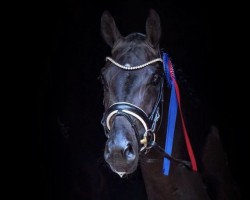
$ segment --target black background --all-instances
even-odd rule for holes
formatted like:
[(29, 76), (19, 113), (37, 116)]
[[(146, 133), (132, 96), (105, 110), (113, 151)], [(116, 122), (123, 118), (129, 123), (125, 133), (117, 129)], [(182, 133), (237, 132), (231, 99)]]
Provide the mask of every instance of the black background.
[(246, 105), (245, 95), (247, 91), (244, 84), (245, 64), (242, 64), (243, 56), (239, 43), (244, 42), (240, 33), (244, 33), (240, 23), (243, 19), (242, 11), (235, 4), (225, 3), (219, 4), (213, 1), (183, 1), (179, 0), (159, 1), (94, 1), (67, 0), (63, 1), (37, 2), (32, 8), (33, 15), (30, 16), (30, 24), (32, 28), (33, 66), (30, 70), (30, 83), (28, 87), (33, 95), (34, 105), (32, 103), (32, 134), (31, 157), (32, 163), (28, 168), (29, 178), (30, 197), (36, 199), (105, 199), (92, 187), (100, 188), (101, 180), (98, 173), (102, 174), (106, 188), (104, 193), (111, 199), (134, 199), (143, 199), (144, 191), (139, 172), (133, 180), (122, 180), (108, 170), (104, 163), (102, 158), (105, 139), (100, 122), (103, 110), (102, 103), (102, 87), (97, 79), (99, 72), (105, 61), (105, 56), (110, 55), (109, 47), (104, 43), (100, 33), (100, 20), (102, 12), (107, 9), (111, 12), (122, 35), (126, 35), (132, 32), (140, 32), (145, 33), (145, 24), (149, 8), (154, 8), (159, 14), (161, 19), (162, 31), (161, 47), (167, 51), (176, 67), (180, 68), (185, 74), (190, 85), (195, 88), (196, 94), (210, 103), (214, 124), (219, 128), (222, 143), (228, 156), (229, 165), (235, 180), (243, 190), (243, 183), (247, 154), (245, 143), (248, 130), (244, 126), (242, 117), (246, 111)]

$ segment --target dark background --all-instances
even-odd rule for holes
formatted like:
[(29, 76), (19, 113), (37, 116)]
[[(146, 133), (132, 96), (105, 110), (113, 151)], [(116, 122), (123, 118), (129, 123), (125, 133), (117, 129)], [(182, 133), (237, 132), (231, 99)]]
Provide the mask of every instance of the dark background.
[(103, 153), (105, 138), (100, 122), (103, 110), (102, 103), (102, 87), (97, 79), (99, 72), (105, 61), (105, 56), (110, 55), (110, 50), (101, 37), (100, 30), (100, 20), (102, 12), (107, 9), (111, 12), (122, 35), (126, 35), (132, 32), (140, 32), (145, 33), (145, 24), (149, 8), (154, 8), (159, 14), (161, 19), (162, 31), (161, 47), (167, 51), (176, 67), (182, 70), (191, 86), (195, 89), (195, 93), (210, 104), (214, 124), (219, 128), (222, 143), (228, 156), (229, 165), (234, 178), (243, 191), (243, 181), (247, 158), (246, 135), (247, 130), (244, 126), (242, 117), (246, 111), (245, 88), (243, 81), (244, 74), (241, 50), (238, 45), (242, 41), (239, 32), (243, 32), (240, 25), (241, 15), (236, 14), (242, 11), (234, 4), (211, 1), (183, 1), (179, 0), (159, 1), (95, 1), (65, 0), (63, 1), (41, 1), (33, 5), (30, 20), (30, 24), (32, 28), (33, 66), (30, 70), (30, 80), (29, 88), (33, 95), (34, 103), (31, 116), (32, 128), (31, 158), (32, 164), (27, 168), (30, 175), (27, 187), (31, 189), (29, 193), (32, 199), (144, 199), (145, 193), (140, 173), (138, 171), (132, 179), (125, 180), (110, 172), (103, 160)]

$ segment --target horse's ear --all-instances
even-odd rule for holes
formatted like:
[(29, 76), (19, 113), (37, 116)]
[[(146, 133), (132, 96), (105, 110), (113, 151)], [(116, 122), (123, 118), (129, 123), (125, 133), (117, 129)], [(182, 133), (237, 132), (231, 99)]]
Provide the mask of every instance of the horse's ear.
[(113, 18), (109, 12), (110, 11), (104, 11), (101, 18), (101, 32), (104, 39), (107, 44), (112, 48), (114, 44), (121, 36), (120, 32), (119, 31), (116, 26), (115, 22)]
[(150, 9), (148, 19), (147, 17), (146, 26), (146, 33), (148, 41), (152, 44), (154, 48), (158, 47), (159, 41), (160, 41), (161, 33), (161, 29), (160, 18), (158, 14), (154, 9)]

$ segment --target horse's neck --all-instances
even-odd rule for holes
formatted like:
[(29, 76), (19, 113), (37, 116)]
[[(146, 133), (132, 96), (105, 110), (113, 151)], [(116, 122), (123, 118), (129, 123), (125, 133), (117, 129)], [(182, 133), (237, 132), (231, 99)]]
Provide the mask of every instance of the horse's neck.
[[(163, 156), (157, 150), (151, 149), (149, 153), (141, 156), (141, 168), (147, 192), (148, 200), (158, 200), (165, 199), (176, 200), (180, 199), (195, 200), (205, 200), (209, 199), (203, 186), (201, 178), (197, 173), (194, 173), (189, 169), (185, 167), (181, 164), (175, 163), (171, 160), (170, 168), (170, 172), (168, 176), (164, 176), (162, 171), (163, 169)], [(179, 159), (188, 160), (188, 156), (185, 142), (183, 132), (183, 130), (179, 114), (177, 114), (173, 146), (172, 156)], [(169, 103), (168, 100), (165, 100), (164, 104), (164, 111), (162, 115), (163, 120), (160, 129), (156, 134), (156, 141), (161, 147), (165, 148), (165, 142), (168, 117), (168, 107)]]
[[(203, 185), (202, 180), (198, 173), (194, 173), (189, 169), (178, 163), (170, 162), (170, 171), (168, 176), (163, 175), (163, 157), (160, 153), (153, 149), (149, 153), (143, 156), (141, 163), (141, 168), (143, 176), (148, 198), (148, 200), (163, 200), (167, 199), (172, 200), (180, 200), (184, 199), (189, 200), (209, 200), (207, 194)], [(179, 120), (176, 123), (176, 129), (174, 139), (173, 149), (172, 156), (176, 158), (183, 159), (187, 160), (187, 156), (185, 144), (183, 137), (181, 126), (179, 126)], [(164, 131), (159, 131), (157, 138), (157, 143), (163, 147), (164, 147), (165, 143)]]

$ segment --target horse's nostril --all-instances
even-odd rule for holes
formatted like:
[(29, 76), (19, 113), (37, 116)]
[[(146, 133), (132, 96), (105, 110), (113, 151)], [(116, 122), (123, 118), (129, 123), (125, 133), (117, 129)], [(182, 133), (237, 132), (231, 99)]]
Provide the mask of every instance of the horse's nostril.
[(123, 154), (125, 158), (125, 159), (130, 160), (136, 159), (135, 158), (135, 154), (131, 144), (127, 144), (126, 148), (124, 150)]

